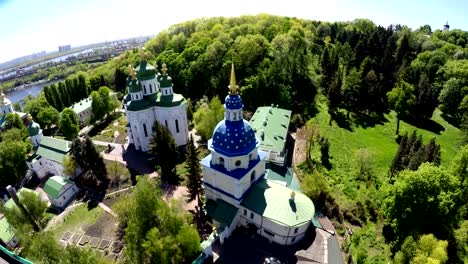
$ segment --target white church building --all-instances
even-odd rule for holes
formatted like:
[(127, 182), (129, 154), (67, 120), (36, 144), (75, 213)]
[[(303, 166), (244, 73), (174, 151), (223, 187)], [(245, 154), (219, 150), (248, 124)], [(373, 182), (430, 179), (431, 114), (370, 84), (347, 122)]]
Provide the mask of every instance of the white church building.
[[(314, 217), (315, 209), (313, 202), (304, 194), (276, 181), (268, 179), (265, 166), (266, 158), (266, 153), (259, 149), (261, 141), (257, 137), (254, 130), (249, 123), (243, 119), (243, 106), (241, 97), (238, 92), (234, 70), (232, 65), (229, 93), (226, 97), (224, 106), (225, 110), (225, 118), (216, 125), (212, 138), (207, 142), (211, 154), (201, 160), (203, 176), (202, 180), (207, 202), (205, 208), (207, 213), (212, 219), (221, 243), (226, 239), (237, 226), (244, 226), (253, 230), (270, 241), (283, 245), (291, 245), (301, 240), (304, 236)], [(205, 249), (202, 242), (202, 249), (209, 255), (209, 246)]]
[(188, 125), (186, 109), (186, 100), (181, 94), (177, 94), (173, 92), (172, 78), (167, 74), (167, 68), (165, 64), (162, 65), (161, 74), (158, 73), (156, 68), (147, 62), (146, 58), (143, 56), (139, 66), (135, 69), (129, 65), (129, 72), (130, 76), (127, 80), (128, 88), (128, 93), (124, 99), (124, 105), (128, 121), (127, 128), (128, 138), (129, 144), (133, 144), (137, 150), (148, 151), (149, 142), (152, 136), (152, 127), (155, 121), (168, 128), (174, 138), (176, 145), (181, 146), (186, 144), (188, 139)]

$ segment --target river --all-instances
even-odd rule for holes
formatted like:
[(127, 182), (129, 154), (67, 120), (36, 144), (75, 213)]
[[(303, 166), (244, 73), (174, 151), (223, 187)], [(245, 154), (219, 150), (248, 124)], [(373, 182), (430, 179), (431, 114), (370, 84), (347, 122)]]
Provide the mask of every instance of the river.
[(35, 97), (39, 95), (39, 94), (43, 89), (44, 86), (52, 84), (62, 80), (53, 80), (55, 81), (51, 81), (33, 85), (20, 90), (5, 94), (5, 98), (6, 97), (13, 103), (17, 102), (21, 100), (30, 94)]

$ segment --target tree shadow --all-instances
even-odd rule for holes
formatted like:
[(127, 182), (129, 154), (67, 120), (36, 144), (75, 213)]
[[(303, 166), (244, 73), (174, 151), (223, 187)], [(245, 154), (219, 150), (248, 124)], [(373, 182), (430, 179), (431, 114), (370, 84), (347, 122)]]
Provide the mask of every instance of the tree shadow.
[(357, 113), (353, 114), (353, 121), (356, 125), (361, 127), (363, 128), (374, 127), (377, 125), (382, 125), (386, 122), (388, 122), (388, 119), (381, 113), (373, 113), (369, 114), (361, 113)]
[(440, 135), (442, 131), (445, 131), (445, 129), (442, 125), (431, 119), (428, 119), (411, 116), (405, 116), (401, 119), (407, 123), (420, 129), (426, 130), (437, 134)]
[[(329, 115), (330, 113), (331, 120), (335, 121), (337, 125), (341, 128), (345, 129), (349, 131), (353, 131), (352, 126), (351, 120), (341, 111), (339, 110), (337, 111), (329, 111)], [(331, 122), (330, 120), (330, 124), (331, 126)]]

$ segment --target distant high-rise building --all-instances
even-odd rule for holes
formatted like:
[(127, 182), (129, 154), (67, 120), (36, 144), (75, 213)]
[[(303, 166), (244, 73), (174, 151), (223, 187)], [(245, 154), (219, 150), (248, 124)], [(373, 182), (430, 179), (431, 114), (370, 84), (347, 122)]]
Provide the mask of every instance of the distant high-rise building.
[(443, 31), (449, 31), (450, 29), (450, 25), (449, 27), (448, 20), (445, 25), (443, 27)]
[(59, 48), (59, 52), (63, 52), (71, 50), (71, 45), (65, 45), (57, 47)]

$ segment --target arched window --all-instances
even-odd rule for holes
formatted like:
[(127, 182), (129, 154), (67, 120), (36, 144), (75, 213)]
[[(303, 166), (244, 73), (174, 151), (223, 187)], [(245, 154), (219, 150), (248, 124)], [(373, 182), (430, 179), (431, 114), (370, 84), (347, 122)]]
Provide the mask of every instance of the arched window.
[(148, 92), (147, 91), (147, 87), (144, 85), (143, 85), (146, 95)]
[(148, 137), (147, 128), (146, 129), (146, 124), (143, 124), (143, 128), (145, 136), (146, 137)]
[(236, 166), (240, 166), (241, 165), (241, 161), (239, 160), (238, 159), (235, 163)]
[(179, 133), (179, 126), (177, 118), (175, 121), (176, 131), (176, 133)]
[(249, 156), (249, 160), (252, 160), (252, 153), (250, 153)]
[(219, 165), (225, 166), (224, 165), (224, 158), (223, 157), (219, 157)]
[(153, 85), (149, 84), (150, 92), (150, 93), (154, 92), (152, 90), (152, 86)]
[(255, 179), (255, 170), (254, 170), (251, 175), (250, 180), (251, 184)]

